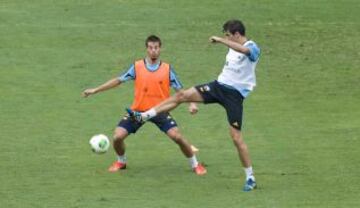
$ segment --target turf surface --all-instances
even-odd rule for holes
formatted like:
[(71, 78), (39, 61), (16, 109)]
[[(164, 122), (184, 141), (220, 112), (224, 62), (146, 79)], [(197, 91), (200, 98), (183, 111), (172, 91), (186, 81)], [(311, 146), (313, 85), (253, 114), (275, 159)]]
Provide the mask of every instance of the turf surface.
[[(360, 4), (355, 0), (318, 0), (238, 1), (232, 0), (214, 1), (106, 0), (53, 1), (41, 0), (0, 0), (0, 207), (110, 207), (162, 207), (278, 207), (359, 207), (360, 167), (360, 74), (359, 70)], [(103, 155), (95, 155), (89, 150), (88, 140), (93, 134), (104, 133), (111, 136), (114, 127), (132, 101), (132, 82), (88, 99), (81, 98), (80, 94), (86, 87), (93, 87), (121, 73), (135, 60), (144, 56), (144, 38), (151, 33), (157, 34), (164, 40), (162, 59), (170, 62), (186, 87), (215, 79), (223, 65), (226, 47), (210, 45), (207, 41), (211, 35), (221, 35), (221, 24), (232, 17), (242, 19), (247, 27), (247, 35), (258, 43), (262, 50), (261, 59), (257, 69), (258, 87), (245, 102), (244, 135), (250, 150), (260, 189), (250, 193), (241, 192), (244, 174), (229, 136), (224, 110), (217, 106), (201, 106), (198, 116), (189, 116), (185, 105), (172, 112), (185, 136), (200, 149), (199, 159), (207, 165), (208, 173), (204, 178), (193, 175), (177, 147), (151, 124), (145, 125), (139, 133), (126, 139), (129, 169), (119, 174), (109, 174), (106, 170), (115, 157), (113, 150)]]

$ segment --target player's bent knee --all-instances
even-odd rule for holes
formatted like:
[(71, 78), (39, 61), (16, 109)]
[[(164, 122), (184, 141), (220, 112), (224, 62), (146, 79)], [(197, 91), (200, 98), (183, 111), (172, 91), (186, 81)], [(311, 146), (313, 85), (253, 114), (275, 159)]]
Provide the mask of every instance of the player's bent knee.
[(167, 134), (169, 137), (170, 138), (176, 143), (181, 143), (182, 139), (182, 136), (181, 135), (178, 131), (171, 129), (167, 132)]
[(114, 138), (114, 142), (123, 141), (126, 137), (127, 136), (119, 135), (114, 135), (113, 140)]
[(180, 91), (175, 94), (175, 99), (177, 103), (179, 103), (184, 102), (185, 96), (185, 95), (184, 91)]
[(178, 134), (172, 134), (168, 136), (173, 140), (173, 141), (177, 143), (181, 140), (181, 136)]
[(116, 128), (114, 132), (113, 138), (118, 141), (123, 140), (127, 137), (128, 134), (126, 130), (122, 128)]

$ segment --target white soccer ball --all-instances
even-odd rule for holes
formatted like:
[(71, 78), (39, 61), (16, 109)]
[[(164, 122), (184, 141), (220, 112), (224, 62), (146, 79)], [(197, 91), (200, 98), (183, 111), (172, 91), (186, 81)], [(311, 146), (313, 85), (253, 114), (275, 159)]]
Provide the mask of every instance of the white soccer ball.
[(93, 151), (93, 152), (98, 153), (104, 153), (108, 150), (110, 146), (110, 142), (107, 136), (103, 134), (97, 134), (99, 135), (94, 135), (90, 140), (89, 142)]

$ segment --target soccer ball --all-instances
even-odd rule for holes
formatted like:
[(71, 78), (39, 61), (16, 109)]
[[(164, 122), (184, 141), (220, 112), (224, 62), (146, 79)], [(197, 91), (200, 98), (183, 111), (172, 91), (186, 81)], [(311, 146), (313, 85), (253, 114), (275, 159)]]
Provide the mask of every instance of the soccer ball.
[(90, 140), (89, 142), (92, 150), (96, 153), (104, 153), (108, 150), (110, 146), (110, 142), (107, 136), (103, 134), (97, 134), (99, 135), (94, 135)]

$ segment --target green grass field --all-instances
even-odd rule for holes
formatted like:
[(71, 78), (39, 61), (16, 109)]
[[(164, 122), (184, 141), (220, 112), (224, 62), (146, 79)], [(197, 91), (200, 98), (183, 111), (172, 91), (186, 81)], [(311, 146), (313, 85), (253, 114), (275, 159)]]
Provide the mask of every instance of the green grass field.
[[(360, 3), (356, 0), (316, 0), (240, 1), (230, 0), (214, 1), (106, 0), (51, 1), (47, 0), (0, 0), (0, 208), (54, 207), (68, 208), (117, 207), (135, 208), (242, 207), (262, 208), (323, 207), (360, 207), (360, 70), (360, 14)], [(162, 59), (173, 64), (185, 87), (210, 81), (216, 78), (222, 67), (227, 49), (219, 45), (209, 45), (208, 38), (212, 35), (221, 35), (221, 24), (231, 18), (239, 18), (245, 22), (248, 37), (253, 38), (263, 50), (257, 70), (258, 87), (245, 102), (244, 135), (252, 157), (259, 187), (255, 192), (242, 193), (244, 174), (230, 138), (224, 110), (217, 105), (201, 106), (197, 116), (188, 115), (186, 104), (172, 112), (185, 136), (200, 149), (199, 159), (207, 164), (208, 174), (199, 178), (191, 172), (187, 162), (174, 144), (152, 124), (145, 125), (139, 133), (126, 139), (129, 169), (118, 174), (109, 174), (106, 169), (116, 158), (112, 150), (102, 156), (91, 153), (88, 141), (93, 134), (104, 133), (111, 136), (114, 127), (132, 101), (132, 82), (88, 99), (81, 98), (80, 94), (85, 88), (94, 87), (124, 71), (134, 60), (145, 56), (144, 39), (153, 32), (163, 39)]]

